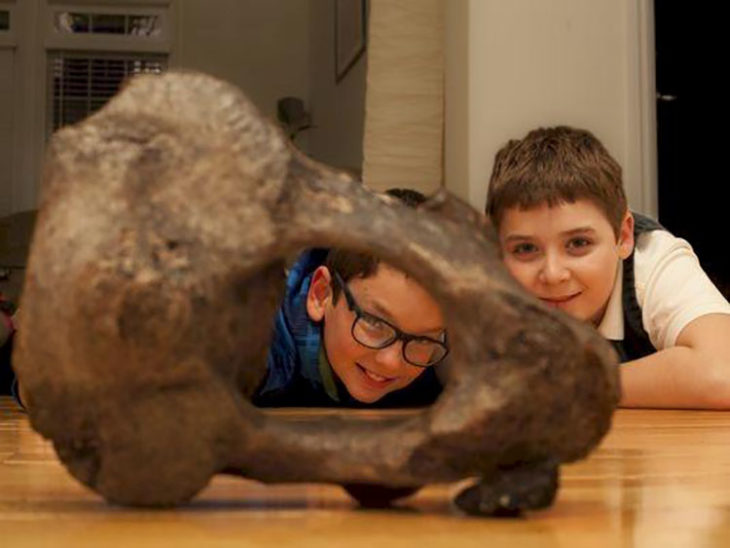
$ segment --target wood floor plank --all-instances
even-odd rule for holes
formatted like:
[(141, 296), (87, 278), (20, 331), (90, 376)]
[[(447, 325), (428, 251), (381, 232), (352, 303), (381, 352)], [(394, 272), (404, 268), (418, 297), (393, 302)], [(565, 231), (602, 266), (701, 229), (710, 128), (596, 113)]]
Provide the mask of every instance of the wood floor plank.
[(25, 416), (9, 398), (0, 398), (0, 547), (24, 546), (94, 547), (201, 546), (334, 546), (387, 548), (391, 546), (448, 547), (492, 546), (587, 547), (641, 546), (730, 547), (730, 412), (619, 410), (615, 416), (613, 429), (589, 459), (564, 467), (558, 499), (551, 509), (520, 519), (481, 519), (462, 516), (452, 509), (449, 500), (456, 486), (431, 486), (405, 502), (395, 511), (360, 511), (339, 487), (322, 485), (289, 485), (269, 486), (228, 476), (217, 477), (190, 505), (177, 509), (154, 511), (112, 506), (71, 478), (58, 461), (51, 444), (32, 431)]

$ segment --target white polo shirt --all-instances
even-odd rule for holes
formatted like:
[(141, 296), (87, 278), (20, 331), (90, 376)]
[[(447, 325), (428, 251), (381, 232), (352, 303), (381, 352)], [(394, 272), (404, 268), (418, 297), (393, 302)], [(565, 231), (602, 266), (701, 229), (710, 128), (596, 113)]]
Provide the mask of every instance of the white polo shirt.
[[(642, 311), (642, 324), (656, 350), (674, 346), (682, 329), (695, 319), (706, 314), (717, 313), (730, 314), (730, 305), (701, 268), (699, 261), (688, 242), (663, 230), (655, 230), (639, 235), (636, 242), (634, 257), (634, 270), (637, 301)], [(623, 263), (620, 262), (615, 284), (602, 320), (597, 328), (603, 337), (610, 340), (624, 340), (624, 321), (622, 297)]]

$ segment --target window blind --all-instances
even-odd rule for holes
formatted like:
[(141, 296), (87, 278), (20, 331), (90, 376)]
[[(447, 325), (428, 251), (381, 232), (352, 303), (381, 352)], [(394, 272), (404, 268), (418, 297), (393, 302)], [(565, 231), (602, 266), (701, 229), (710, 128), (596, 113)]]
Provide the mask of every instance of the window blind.
[(160, 73), (167, 68), (167, 54), (58, 51), (49, 52), (48, 60), (49, 84), (49, 134), (65, 125), (76, 123), (101, 108), (118, 90), (127, 77), (140, 73)]

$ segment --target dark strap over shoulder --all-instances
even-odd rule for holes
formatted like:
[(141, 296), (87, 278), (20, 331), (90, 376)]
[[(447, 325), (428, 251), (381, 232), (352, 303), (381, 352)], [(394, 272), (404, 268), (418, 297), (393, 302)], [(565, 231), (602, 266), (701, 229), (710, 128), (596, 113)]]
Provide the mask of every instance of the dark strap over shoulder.
[[(623, 263), (622, 299), (624, 322), (624, 339), (620, 341), (611, 341), (618, 353), (622, 362), (633, 360), (646, 356), (657, 351), (643, 327), (642, 312), (637, 300), (636, 295), (634, 261), (634, 251)], [(662, 225), (650, 218), (641, 214), (633, 213), (634, 219), (634, 235), (635, 241), (641, 234), (657, 230), (663, 230)]]
[(659, 222), (647, 216), (638, 213), (632, 212), (634, 219), (634, 233), (635, 237), (639, 235), (644, 233), (649, 232), (656, 230), (666, 230)]

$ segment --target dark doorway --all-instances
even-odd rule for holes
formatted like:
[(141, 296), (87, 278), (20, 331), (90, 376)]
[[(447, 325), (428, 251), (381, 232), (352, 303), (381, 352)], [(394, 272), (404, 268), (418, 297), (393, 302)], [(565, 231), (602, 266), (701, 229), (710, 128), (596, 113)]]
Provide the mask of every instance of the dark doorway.
[(701, 10), (694, 4), (676, 0), (655, 0), (656, 78), (657, 95), (659, 220), (667, 229), (691, 243), (703, 267), (726, 297), (730, 297), (730, 250), (727, 242), (730, 231), (727, 191), (729, 171), (725, 164), (730, 158), (730, 143), (727, 127), (727, 100), (724, 80), (727, 63), (725, 56), (726, 46), (719, 43), (726, 34), (723, 18), (709, 10)]

